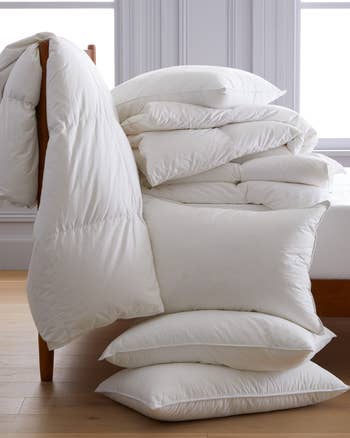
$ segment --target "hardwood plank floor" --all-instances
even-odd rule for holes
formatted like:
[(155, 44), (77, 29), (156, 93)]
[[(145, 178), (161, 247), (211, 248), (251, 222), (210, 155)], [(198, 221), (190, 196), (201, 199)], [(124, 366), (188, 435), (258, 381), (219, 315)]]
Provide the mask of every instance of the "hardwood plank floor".
[[(105, 362), (99, 362), (98, 358), (108, 342), (134, 322), (121, 322), (82, 337), (55, 353), (55, 371), (53, 384), (41, 384), (39, 379), (37, 349), (37, 333), (31, 317), (25, 294), (26, 272), (0, 272), (0, 437), (55, 438), (107, 437), (112, 438), (160, 437), (169, 438), (239, 438), (350, 438), (350, 393), (316, 406), (286, 411), (182, 423), (163, 423), (152, 420), (93, 392), (98, 383), (115, 372), (116, 368)], [(316, 359), (317, 362), (350, 384), (350, 319), (340, 318), (328, 318), (324, 323), (339, 335)]]

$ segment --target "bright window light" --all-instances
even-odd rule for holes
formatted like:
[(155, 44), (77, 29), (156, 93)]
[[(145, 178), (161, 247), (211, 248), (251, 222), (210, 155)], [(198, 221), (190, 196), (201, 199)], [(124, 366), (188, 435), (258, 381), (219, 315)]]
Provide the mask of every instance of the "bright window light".
[(301, 9), (300, 65), (300, 112), (315, 128), (321, 138), (350, 138), (350, 13), (350, 9)]
[(78, 9), (0, 9), (0, 52), (8, 44), (20, 39), (39, 32), (49, 31), (73, 41), (80, 48), (85, 49), (88, 44), (95, 44), (97, 48), (97, 66), (110, 89), (114, 86), (114, 9), (84, 9), (80, 8)]

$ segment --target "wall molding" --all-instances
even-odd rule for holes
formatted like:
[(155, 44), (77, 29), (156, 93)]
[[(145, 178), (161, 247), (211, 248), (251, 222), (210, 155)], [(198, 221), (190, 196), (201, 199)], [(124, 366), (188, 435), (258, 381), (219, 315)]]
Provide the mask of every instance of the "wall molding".
[(227, 27), (227, 66), (231, 67), (235, 67), (237, 64), (237, 52), (236, 48), (238, 27), (237, 22), (237, 0), (226, 0), (226, 9), (227, 21), (226, 25)]
[(32, 243), (33, 223), (34, 219), (33, 215), (18, 214), (12, 213), (5, 214), (4, 212), (1, 212), (0, 229), (0, 270), (7, 269), (28, 269), (32, 248)]
[(132, 7), (134, 3), (132, 1), (124, 0), (116, 0), (117, 3), (115, 9), (115, 33), (114, 31), (115, 39), (115, 68), (116, 76), (115, 81), (117, 85), (131, 77), (132, 70), (130, 54), (131, 50), (130, 41), (131, 41), (132, 23)]
[(24, 213), (13, 211), (4, 211), (0, 210), (0, 223), (32, 223), (35, 221), (36, 215), (35, 213)]
[(297, 0), (285, 0), (282, 2), (278, 0), (253, 0), (253, 6), (252, 25), (253, 31), (252, 54), (252, 62), (253, 72), (265, 78), (275, 84), (282, 89), (287, 89), (287, 94), (278, 100), (279, 104), (293, 108), (297, 108), (296, 81), (296, 73), (298, 66), (297, 43), (297, 30), (298, 26), (297, 7)]
[(160, 61), (161, 67), (166, 67), (179, 64), (179, 37), (180, 33), (179, 24), (179, 0), (161, 0), (160, 3)]
[(179, 65), (185, 65), (189, 63), (189, 0), (179, 0), (179, 38), (178, 42), (179, 46)]

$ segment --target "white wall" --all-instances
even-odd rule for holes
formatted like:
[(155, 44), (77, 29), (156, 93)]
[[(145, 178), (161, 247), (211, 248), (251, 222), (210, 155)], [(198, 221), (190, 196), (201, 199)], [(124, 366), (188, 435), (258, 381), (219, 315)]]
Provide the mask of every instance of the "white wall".
[(185, 64), (205, 64), (234, 66), (245, 69), (252, 70), (252, 0), (121, 0), (118, 17), (117, 40), (119, 44), (117, 57), (118, 77), (119, 82), (123, 81), (145, 71), (172, 65)]
[[(295, 100), (292, 76), (295, 63), (294, 24), (294, 8), (295, 0), (118, 0), (118, 5), (116, 35), (117, 39), (116, 58), (117, 77), (118, 83), (145, 71), (177, 64), (206, 64), (230, 66), (248, 70), (258, 73), (280, 86), (290, 90), (280, 103), (293, 106)], [(28, 266), (31, 248), (31, 235), (34, 216), (32, 212), (5, 207), (0, 210), (0, 269), (24, 269)]]

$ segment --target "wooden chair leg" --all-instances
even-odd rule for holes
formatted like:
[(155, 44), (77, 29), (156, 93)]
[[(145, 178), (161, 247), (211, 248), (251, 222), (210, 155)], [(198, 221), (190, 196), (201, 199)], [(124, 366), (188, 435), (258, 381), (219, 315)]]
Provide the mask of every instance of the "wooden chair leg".
[(39, 334), (38, 337), (39, 357), (41, 382), (52, 382), (53, 378), (54, 360), (54, 350), (50, 351), (48, 348), (47, 344)]

